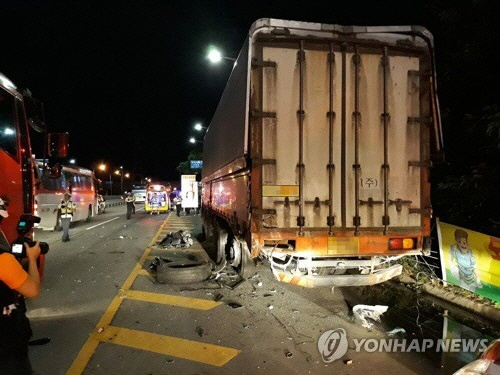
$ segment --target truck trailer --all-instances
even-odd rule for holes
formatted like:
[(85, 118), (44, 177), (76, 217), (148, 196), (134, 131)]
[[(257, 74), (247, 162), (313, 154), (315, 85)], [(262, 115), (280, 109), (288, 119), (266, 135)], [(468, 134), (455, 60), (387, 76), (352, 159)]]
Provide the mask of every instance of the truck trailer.
[(308, 287), (327, 286), (369, 285), (385, 281), (402, 273), (402, 266), (396, 262), (400, 257), (429, 252), (431, 244), (430, 233), (431, 226), (430, 169), (433, 158), (442, 156), (442, 136), (437, 94), (433, 39), (429, 31), (419, 26), (346, 26), (272, 19), (258, 19), (251, 27), (204, 139), (202, 181), (204, 232), (216, 242), (217, 262), (228, 261), (245, 278), (253, 273), (255, 258), (267, 259), (277, 280)]

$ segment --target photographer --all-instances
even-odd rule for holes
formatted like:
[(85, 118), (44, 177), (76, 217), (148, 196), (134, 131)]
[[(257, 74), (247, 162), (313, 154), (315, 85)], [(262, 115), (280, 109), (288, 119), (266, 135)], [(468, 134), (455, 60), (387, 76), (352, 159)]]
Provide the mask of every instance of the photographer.
[(11, 254), (9, 249), (4, 249), (5, 246), (0, 246), (0, 336), (0, 374), (11, 375), (32, 374), (31, 366), (28, 355), (28, 342), (32, 334), (29, 321), (25, 314), (25, 309), (23, 297), (34, 297), (38, 295), (40, 290), (40, 279), (37, 264), (37, 260), (41, 252), (40, 244), (37, 242), (32, 246), (25, 242), (28, 271), (26, 272), (20, 262)]

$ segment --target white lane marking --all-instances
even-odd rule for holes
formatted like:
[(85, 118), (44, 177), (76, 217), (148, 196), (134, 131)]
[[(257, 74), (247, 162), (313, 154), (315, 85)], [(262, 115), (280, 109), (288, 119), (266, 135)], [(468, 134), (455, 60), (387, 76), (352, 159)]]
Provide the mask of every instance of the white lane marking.
[(89, 230), (104, 224), (108, 223), (117, 219), (119, 219), (119, 217), (115, 217), (115, 218), (109, 220), (95, 225), (90, 227), (86, 228), (86, 230)]

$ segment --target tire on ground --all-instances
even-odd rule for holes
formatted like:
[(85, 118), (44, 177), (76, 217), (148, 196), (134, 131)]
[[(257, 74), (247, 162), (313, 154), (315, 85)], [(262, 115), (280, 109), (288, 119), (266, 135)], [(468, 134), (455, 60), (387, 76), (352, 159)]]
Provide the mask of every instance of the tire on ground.
[(197, 283), (206, 280), (211, 274), (211, 264), (206, 261), (177, 261), (168, 263), (162, 262), (157, 268), (157, 272), (156, 276), (159, 283), (176, 284)]

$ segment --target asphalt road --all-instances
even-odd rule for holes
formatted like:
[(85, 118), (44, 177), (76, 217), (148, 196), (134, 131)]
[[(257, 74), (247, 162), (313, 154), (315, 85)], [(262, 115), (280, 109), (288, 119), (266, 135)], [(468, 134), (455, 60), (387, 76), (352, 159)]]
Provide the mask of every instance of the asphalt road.
[[(379, 330), (369, 331), (353, 322), (341, 291), (327, 288), (307, 289), (275, 281), (267, 265), (258, 263), (256, 276), (234, 289), (222, 288), (215, 282), (178, 286), (156, 283), (145, 269), (154, 255), (169, 257), (178, 255), (179, 251), (151, 249), (147, 247), (168, 232), (180, 229), (192, 230), (195, 235), (200, 231), (200, 216), (178, 218), (174, 215), (148, 215), (139, 210), (130, 220), (125, 220), (125, 206), (113, 207), (89, 223), (76, 224), (70, 231), (71, 241), (66, 243), (60, 241), (61, 232), (37, 232), (37, 239), (49, 242), (52, 247), (47, 257), (46, 271), (41, 296), (29, 301), (28, 308), (35, 339), (47, 337), (51, 339), (48, 344), (30, 347), (30, 358), (36, 374), (46, 375), (61, 374), (236, 374), (296, 374), (384, 374), (388, 373), (409, 374), (439, 373), (437, 367), (424, 356), (414, 353), (380, 353), (354, 352), (352, 344), (344, 358), (325, 364), (317, 348), (317, 340), (324, 331), (339, 328), (345, 329), (349, 338), (381, 338), (386, 336)], [(200, 243), (196, 241), (190, 253), (201, 258), (207, 257)], [(225, 270), (220, 277), (230, 280), (230, 271)]]

